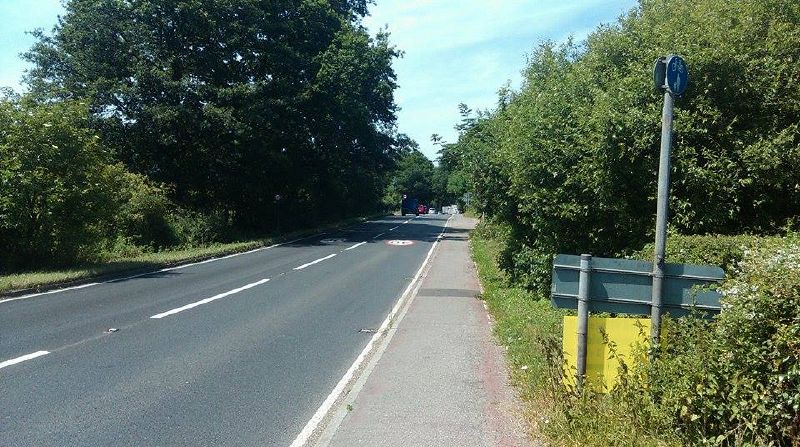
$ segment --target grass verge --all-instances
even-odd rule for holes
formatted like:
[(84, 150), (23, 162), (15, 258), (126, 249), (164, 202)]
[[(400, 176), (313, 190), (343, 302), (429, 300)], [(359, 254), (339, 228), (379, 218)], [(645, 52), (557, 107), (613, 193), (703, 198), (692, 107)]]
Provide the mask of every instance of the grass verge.
[(621, 398), (616, 395), (588, 394), (575, 395), (561, 385), (562, 319), (566, 312), (554, 309), (548, 298), (511, 283), (496, 261), (502, 248), (501, 238), (493, 234), (493, 227), (482, 225), (470, 236), (472, 253), (484, 291), (482, 295), (495, 321), (494, 332), (500, 343), (506, 346), (512, 383), (516, 386), (523, 401), (524, 414), (531, 438), (540, 443), (556, 446), (670, 446), (679, 445), (672, 436), (665, 436), (666, 429), (658, 424), (652, 424), (652, 419), (637, 414), (642, 410), (649, 409), (646, 402)]
[(246, 251), (307, 235), (348, 225), (376, 216), (369, 216), (348, 219), (319, 227), (291, 232), (280, 236), (228, 243), (166, 250), (129, 257), (117, 257), (103, 263), (64, 269), (15, 273), (0, 276), (0, 300), (3, 294), (12, 294), (16, 291), (33, 292), (42, 289), (86, 281), (90, 279), (112, 277), (138, 273), (227, 255)]
[(553, 336), (561, 333), (563, 312), (553, 308), (550, 302), (523, 288), (512, 285), (503, 271), (498, 267), (496, 259), (502, 248), (502, 242), (490, 236), (490, 230), (485, 227), (472, 234), (470, 242), (473, 258), (477, 266), (479, 278), (483, 288), (482, 298), (486, 303), (495, 321), (494, 331), (497, 338), (507, 349), (507, 356), (512, 382), (518, 389), (524, 404), (525, 415), (531, 436), (536, 439), (541, 439), (543, 426), (549, 419), (552, 410), (545, 401), (546, 389), (551, 386), (552, 362), (548, 360), (548, 350), (553, 348), (552, 344), (557, 341)]

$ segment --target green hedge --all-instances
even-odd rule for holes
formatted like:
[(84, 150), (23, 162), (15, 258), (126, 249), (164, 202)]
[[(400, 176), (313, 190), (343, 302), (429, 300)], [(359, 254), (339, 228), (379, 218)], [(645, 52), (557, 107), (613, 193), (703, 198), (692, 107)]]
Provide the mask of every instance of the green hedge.
[(96, 262), (122, 255), (134, 255), (173, 246), (196, 246), (218, 241), (230, 222), (229, 216), (213, 214), (209, 215), (180, 209), (167, 196), (167, 188), (149, 181), (145, 176), (131, 172), (114, 159), (114, 155), (90, 129), (88, 107), (84, 103), (68, 101), (42, 104), (27, 98), (0, 98), (0, 248), (0, 271), (5, 273), (33, 268), (57, 267)]
[[(672, 337), (664, 352), (652, 368), (649, 389), (652, 397), (673, 416), (675, 425), (689, 441), (699, 444), (726, 445), (800, 445), (800, 238), (793, 235), (785, 238), (762, 238), (763, 245), (753, 244), (743, 247), (741, 259), (721, 288), (723, 295), (723, 313), (710, 324), (688, 320), (673, 322)], [(741, 238), (758, 243), (758, 238)]]
[[(778, 236), (736, 235), (669, 235), (667, 239), (666, 254), (667, 262), (698, 264), (708, 264), (722, 267), (727, 272), (731, 272), (742, 259), (746, 252), (759, 248), (766, 248), (776, 249), (785, 243), (785, 238)], [(639, 250), (633, 252), (628, 257), (645, 260), (653, 261), (654, 247), (652, 243)]]
[[(651, 445), (635, 441), (643, 437), (635, 432), (654, 434), (666, 444), (673, 444), (677, 438), (684, 445), (751, 446), (800, 446), (800, 235), (791, 234), (785, 237), (727, 236), (673, 236), (669, 245), (671, 261), (721, 264), (727, 266), (729, 277), (721, 284), (723, 311), (712, 322), (691, 317), (665, 320), (666, 340), (650, 365), (624, 365), (622, 384), (606, 395), (576, 395), (564, 392), (557, 401), (559, 412), (551, 429), (555, 438), (566, 439), (574, 435), (580, 445), (603, 445), (590, 440), (597, 438), (597, 427), (616, 436), (631, 435), (629, 441), (618, 445)], [(636, 418), (624, 416), (635, 412)]]
[(795, 61), (800, 45), (800, 3), (796, 0), (645, 0), (612, 24), (597, 27), (583, 43), (543, 44), (532, 51), (519, 90), (502, 89), (496, 110), (463, 116), (458, 142), (443, 147), (443, 159), (457, 159), (460, 172), (468, 178), (474, 208), (513, 227), (502, 266), (527, 286), (546, 293), (549, 282), (549, 265), (552, 253), (591, 253), (597, 256), (611, 256), (653, 241), (663, 94), (652, 87), (653, 60), (670, 52), (683, 55), (690, 66), (690, 86), (676, 103), (670, 198), (670, 223), (680, 234), (768, 234), (796, 224), (800, 209), (800, 65)]

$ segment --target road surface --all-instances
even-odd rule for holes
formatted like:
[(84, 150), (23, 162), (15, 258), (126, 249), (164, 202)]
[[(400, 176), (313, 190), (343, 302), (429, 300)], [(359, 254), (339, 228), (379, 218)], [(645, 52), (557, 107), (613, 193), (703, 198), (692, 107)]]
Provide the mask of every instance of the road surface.
[(0, 446), (64, 446), (135, 445), (139, 446), (290, 445), (359, 355), (411, 281), (446, 222), (447, 216), (389, 217), (291, 243), (212, 261), (135, 277), (21, 299), (0, 301)]

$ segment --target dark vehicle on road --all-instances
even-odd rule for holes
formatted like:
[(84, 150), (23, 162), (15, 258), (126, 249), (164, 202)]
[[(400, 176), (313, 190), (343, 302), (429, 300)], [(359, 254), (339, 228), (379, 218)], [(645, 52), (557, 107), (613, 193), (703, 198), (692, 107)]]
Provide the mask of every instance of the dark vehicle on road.
[(415, 198), (410, 198), (404, 195), (401, 205), (401, 215), (404, 216), (407, 214), (412, 214), (419, 215), (418, 206), (418, 200)]

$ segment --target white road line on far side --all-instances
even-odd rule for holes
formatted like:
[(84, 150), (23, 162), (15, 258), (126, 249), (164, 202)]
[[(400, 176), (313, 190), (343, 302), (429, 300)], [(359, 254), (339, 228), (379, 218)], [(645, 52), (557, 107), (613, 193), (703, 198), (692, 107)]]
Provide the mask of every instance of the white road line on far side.
[(384, 235), (386, 233), (384, 232), (385, 233), (381, 233), (373, 237), (373, 239), (377, 239), (379, 237)]
[(201, 261), (188, 263), (133, 275), (119, 278), (115, 278), (100, 282), (96, 282), (41, 292), (29, 294), (17, 297), (5, 299), (0, 298), (0, 305), (6, 303), (40, 296), (44, 295), (53, 294), (105, 284), (119, 282), (159, 273), (183, 269), (189, 267), (218, 261), (249, 254), (289, 244), (324, 234), (326, 232), (322, 232), (288, 241), (237, 253), (233, 253), (225, 256), (211, 258)]
[(12, 359), (0, 362), (0, 369), (16, 364), (29, 360), (45, 355), (49, 354), (49, 351), (38, 351), (36, 352)]
[[(417, 272), (391, 311), (354, 362), (302, 430), (289, 447), (303, 447), (339, 398), (344, 393), (345, 389), (373, 349), (382, 335), (389, 327), (407, 300), (409, 294), (427, 266), (435, 249), (441, 241), (437, 238)], [(449, 222), (449, 217), (448, 219), (440, 234), (444, 233)]]
[(389, 231), (392, 231), (400, 227), (398, 226), (400, 225), (396, 226), (392, 228), (389, 229)]
[(49, 291), (36, 293), (8, 299), (2, 300), (0, 298), (0, 304), (8, 302), (20, 300), (33, 297), (58, 293), (68, 291), (81, 289), (94, 286), (102, 283), (99, 282), (93, 282), (85, 284), (58, 289)]
[(149, 317), (155, 319), (159, 319), (202, 305), (237, 293), (265, 283), (269, 281), (269, 279), (262, 279), (262, 280), (252, 283), (246, 285), (202, 300), (177, 308)]
[(336, 256), (335, 252), (334, 254), (329, 255), (322, 258), (317, 259), (308, 263), (304, 264), (294, 268), (294, 270), (301, 270), (306, 268), (312, 265), (319, 263)]
[(353, 245), (345, 249), (344, 251), (348, 251), (356, 248), (362, 245), (366, 244), (366, 241), (365, 241)]

